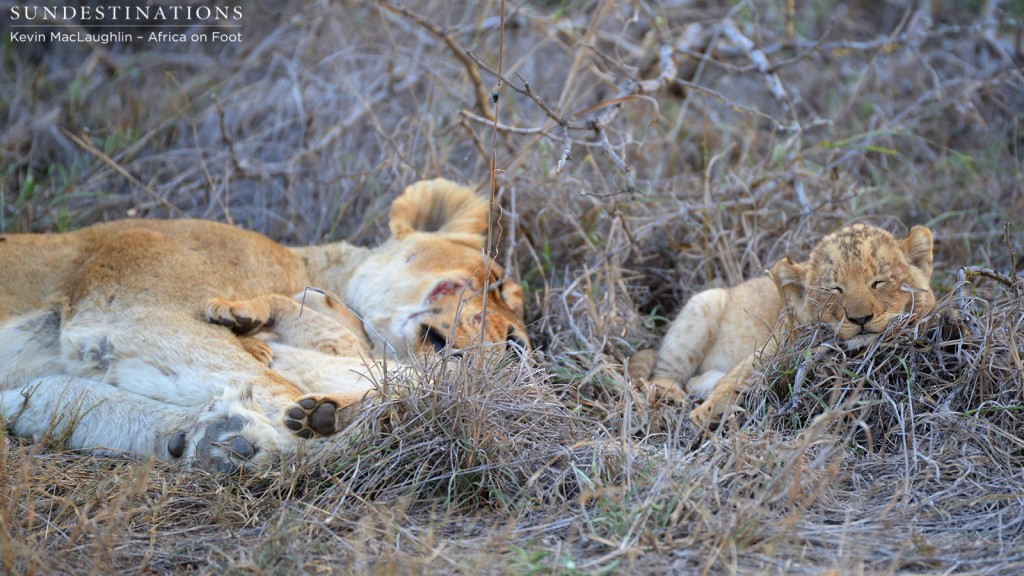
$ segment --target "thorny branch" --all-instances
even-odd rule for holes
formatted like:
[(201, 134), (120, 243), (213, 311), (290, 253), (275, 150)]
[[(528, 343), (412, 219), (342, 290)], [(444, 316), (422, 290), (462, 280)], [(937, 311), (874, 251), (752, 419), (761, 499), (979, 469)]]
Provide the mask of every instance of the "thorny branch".
[(395, 4), (387, 0), (377, 0), (378, 5), (392, 13), (399, 15), (413, 22), (423, 28), (446, 44), (453, 54), (464, 66), (473, 86), (478, 110), (482, 116), (492, 122), (493, 116), (488, 105), (489, 93), (484, 89), (477, 65), (468, 55), (468, 51), (459, 44), (448, 31), (435, 24), (423, 16), (403, 6)]
[[(483, 62), (472, 52), (460, 45), (450, 32), (431, 22), (427, 18), (389, 0), (376, 0), (380, 6), (409, 20), (443, 41), (466, 69), (474, 86), (479, 113), (461, 111), (462, 118), (478, 124), (486, 124), (501, 132), (540, 135), (559, 143), (561, 149), (555, 169), (560, 172), (572, 158), (572, 145), (598, 146), (626, 179), (626, 192), (637, 193), (632, 167), (617, 151), (608, 134), (608, 129), (626, 102), (647, 96), (673, 84), (711, 96), (734, 108), (769, 121), (777, 131), (791, 133), (797, 143), (803, 128), (791, 98), (778, 74), (780, 69), (814, 53), (841, 57), (851, 53), (878, 50), (890, 51), (905, 45), (916, 45), (929, 40), (966, 33), (982, 26), (942, 26), (926, 33), (918, 31), (887, 35), (864, 41), (826, 41), (831, 28), (814, 41), (794, 40), (791, 36), (784, 42), (760, 46), (743, 33), (731, 17), (726, 16), (714, 30), (726, 40), (726, 45), (713, 48), (718, 57), (745, 57), (751, 64), (734, 69), (739, 72), (754, 70), (762, 76), (767, 90), (788, 118), (784, 120), (752, 107), (739, 104), (714, 90), (680, 78), (676, 56), (709, 58), (710, 52), (697, 51), (697, 46), (706, 42), (710, 27), (658, 47), (658, 76), (646, 80), (622, 79), (615, 95), (580, 111), (565, 112), (552, 107), (534, 91), (528, 80), (517, 73), (518, 82), (514, 82)], [(536, 127), (513, 126), (496, 122), (487, 103), (490, 96), (483, 86), (480, 70), (495, 77), (499, 83), (530, 99), (559, 129), (549, 131), (543, 124)], [(805, 212), (811, 210), (812, 204), (802, 183), (794, 172), (787, 171), (799, 204)], [(796, 56), (773, 64), (768, 57), (786, 50), (797, 50)], [(586, 142), (572, 139), (569, 132), (586, 132), (592, 135)], [(800, 153), (791, 150), (790, 158)]]
[[(1021, 302), (1021, 294), (1024, 289), (1024, 277), (1013, 275), (1016, 264), (1016, 253), (1010, 241), (1009, 224), (1004, 222), (1004, 241), (1009, 254), (1010, 266), (1010, 271), (1009, 275), (999, 273), (989, 268), (974, 266), (962, 266), (957, 271), (956, 301), (960, 311), (967, 311), (967, 286), (973, 283), (974, 279), (980, 277), (993, 280), (1012, 290), (1019, 307)], [(1020, 367), (1021, 362), (1015, 344), (1011, 349), (1016, 363)], [(980, 332), (970, 320), (971, 316), (967, 315), (969, 327), (977, 337)]]
[[(626, 192), (634, 195), (637, 191), (631, 166), (626, 163), (615, 151), (613, 146), (607, 135), (606, 128), (614, 119), (625, 102), (656, 92), (669, 84), (676, 78), (677, 66), (673, 58), (673, 48), (664, 44), (659, 51), (659, 74), (656, 78), (638, 81), (628, 79), (620, 83), (620, 90), (615, 96), (583, 111), (594, 113), (582, 120), (572, 119), (572, 114), (564, 115), (557, 112), (533, 91), (528, 81), (520, 75), (521, 86), (504, 77), (481, 61), (471, 53), (467, 53), (482, 70), (495, 76), (500, 82), (532, 100), (547, 116), (562, 128), (561, 140), (562, 154), (557, 165), (559, 172), (564, 166), (565, 162), (571, 160), (571, 147), (569, 131), (588, 131), (593, 132), (595, 140), (605, 154), (623, 174), (626, 180)], [(519, 128), (516, 132), (547, 133), (541, 128), (529, 129)]]

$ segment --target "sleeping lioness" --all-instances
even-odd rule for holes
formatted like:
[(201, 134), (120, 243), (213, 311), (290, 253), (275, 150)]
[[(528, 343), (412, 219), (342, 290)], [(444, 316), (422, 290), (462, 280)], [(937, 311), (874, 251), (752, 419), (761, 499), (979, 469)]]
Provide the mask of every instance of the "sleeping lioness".
[[(852, 350), (869, 344), (896, 315), (926, 313), (934, 306), (935, 298), (930, 286), (934, 245), (931, 232), (923, 226), (914, 226), (905, 239), (897, 240), (890, 233), (871, 225), (855, 224), (827, 236), (816, 245), (806, 263), (798, 264), (785, 257), (774, 265), (770, 276), (756, 278), (729, 289), (710, 289), (694, 295), (672, 323), (655, 359), (651, 383), (658, 392), (682, 398), (685, 392), (705, 400), (688, 415), (693, 423), (705, 427), (732, 410), (738, 395), (751, 383), (757, 351), (773, 354), (776, 344), (771, 335), (785, 306), (789, 306), (798, 325), (821, 323), (829, 325), (842, 345)], [(640, 353), (629, 371), (641, 380), (650, 373), (650, 355)]]
[[(195, 220), (124, 220), (57, 235), (0, 235), (0, 411), (5, 426), (15, 434), (36, 437), (59, 435), (73, 448), (127, 451), (171, 459), (198, 459), (219, 469), (264, 464), (276, 453), (294, 449), (301, 439), (333, 434), (345, 426), (379, 374), (377, 361), (387, 356), (400, 360), (449, 346), (463, 348), (478, 343), (499, 348), (529, 346), (522, 319), (522, 292), (483, 251), (488, 205), (468, 188), (441, 179), (413, 184), (391, 205), (390, 239), (373, 249), (341, 243), (288, 249), (262, 236), (219, 223)], [(311, 295), (300, 317), (298, 299), (308, 285), (335, 292), (353, 311), (324, 296)], [(269, 327), (270, 342), (245, 334)]]

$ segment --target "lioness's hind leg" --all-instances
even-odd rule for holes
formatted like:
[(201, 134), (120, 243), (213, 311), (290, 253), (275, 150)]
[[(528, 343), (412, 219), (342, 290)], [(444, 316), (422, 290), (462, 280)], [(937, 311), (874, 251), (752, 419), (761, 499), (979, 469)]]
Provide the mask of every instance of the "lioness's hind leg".
[(183, 406), (157, 401), (96, 380), (61, 375), (40, 378), (22, 387), (0, 391), (0, 415), (5, 426), (15, 435), (39, 440), (61, 440), (70, 448), (106, 455), (117, 453), (155, 456), (165, 460), (189, 461), (210, 471), (232, 472), (242, 469), (262, 469), (273, 463), (281, 450), (294, 446), (294, 441), (272, 424), (265, 416), (246, 407), (242, 399), (229, 396), (218, 401), (208, 411), (201, 406)]
[(193, 459), (198, 465), (214, 472), (232, 473), (244, 469), (262, 469), (272, 465), (280, 455), (279, 435), (272, 425), (260, 414), (250, 410), (240, 410), (236, 408), (228, 411), (216, 411), (200, 419), (200, 425), (190, 437), (188, 432), (182, 430), (168, 439), (167, 449), (170, 455), (176, 458), (184, 457)]

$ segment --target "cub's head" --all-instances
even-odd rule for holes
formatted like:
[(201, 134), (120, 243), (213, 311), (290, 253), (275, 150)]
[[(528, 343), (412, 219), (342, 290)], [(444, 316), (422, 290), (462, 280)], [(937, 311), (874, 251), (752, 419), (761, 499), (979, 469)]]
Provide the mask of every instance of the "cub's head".
[(797, 264), (786, 258), (775, 264), (772, 274), (800, 324), (826, 323), (834, 327), (838, 337), (849, 349), (864, 346), (884, 330), (891, 319), (900, 314), (925, 314), (935, 305), (935, 297), (930, 287), (933, 256), (933, 241), (931, 232), (924, 225), (911, 228), (906, 238), (898, 240), (885, 230), (865, 224), (854, 224), (827, 236), (816, 245), (807, 263)]
[(367, 334), (379, 347), (382, 337), (401, 356), (426, 351), (439, 351), (447, 345), (459, 350), (475, 343), (496, 344), (502, 351), (508, 346), (530, 348), (523, 320), (523, 292), (521, 286), (503, 276), (502, 268), (484, 252), (488, 213), (487, 203), (468, 188), (443, 179), (436, 179), (412, 184), (392, 204), (390, 214), (391, 238), (360, 264), (349, 284), (347, 296), (367, 324)]

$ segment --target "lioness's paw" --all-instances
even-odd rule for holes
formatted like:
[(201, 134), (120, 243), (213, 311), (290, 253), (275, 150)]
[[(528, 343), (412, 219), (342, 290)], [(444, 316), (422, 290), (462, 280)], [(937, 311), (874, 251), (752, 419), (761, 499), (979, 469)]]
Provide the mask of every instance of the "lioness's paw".
[(243, 469), (252, 470), (269, 467), (276, 458), (274, 431), (269, 425), (252, 420), (242, 415), (235, 414), (230, 416), (225, 415), (217, 416), (208, 421), (201, 437), (192, 441), (191, 446), (185, 432), (180, 432), (170, 437), (167, 444), (167, 451), (173, 457), (178, 458), (190, 454), (197, 465), (213, 472), (233, 473)]
[(264, 365), (268, 366), (272, 363), (273, 355), (272, 350), (266, 342), (258, 338), (242, 336), (238, 336), (238, 340), (243, 349)]
[(356, 415), (359, 402), (341, 406), (339, 402), (329, 397), (317, 395), (309, 395), (299, 399), (296, 403), (286, 408), (284, 416), (284, 425), (298, 437), (305, 439), (332, 435), (348, 426)]
[(229, 327), (237, 334), (247, 334), (263, 326), (270, 318), (270, 310), (266, 303), (259, 299), (243, 301), (235, 301), (219, 298), (213, 298), (206, 303), (206, 318), (209, 322)]

